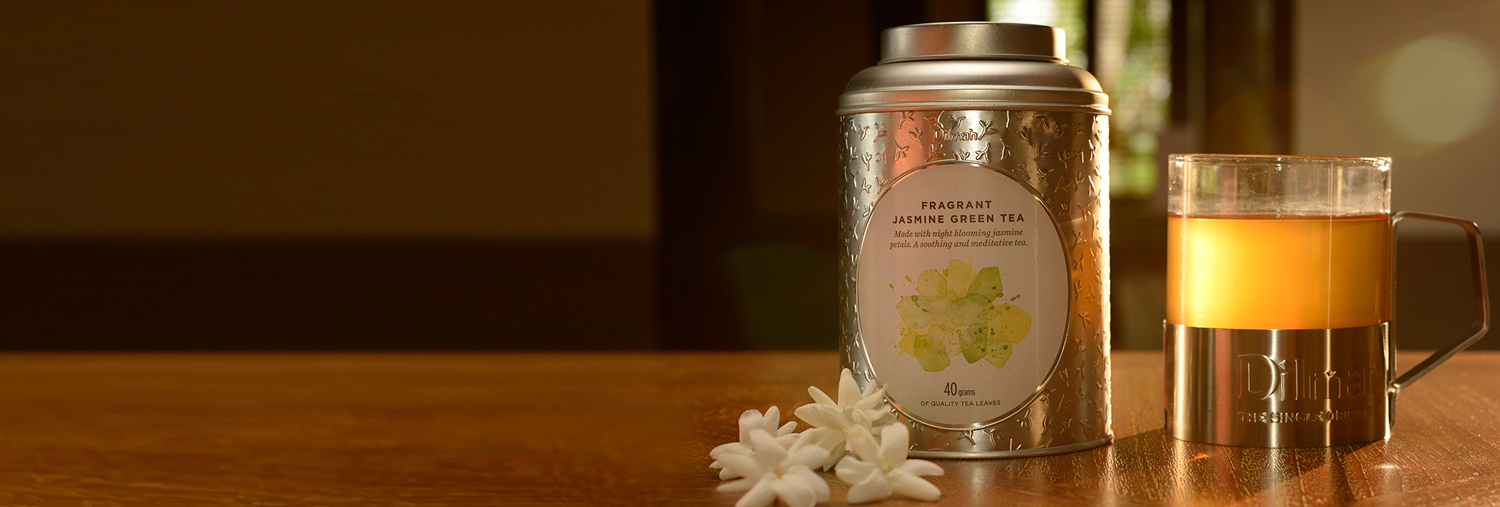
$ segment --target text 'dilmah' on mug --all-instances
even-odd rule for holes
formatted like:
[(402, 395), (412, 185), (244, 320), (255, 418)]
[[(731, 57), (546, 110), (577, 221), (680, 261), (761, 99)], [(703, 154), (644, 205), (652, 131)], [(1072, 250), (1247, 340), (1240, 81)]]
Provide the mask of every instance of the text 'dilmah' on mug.
[[(1219, 155), (1171, 155), (1169, 165), (1167, 316), (1165, 327), (1166, 381), (1166, 432), (1176, 439), (1213, 444), (1272, 447), (1327, 446), (1377, 441), (1389, 437), (1394, 417), (1393, 405), (1398, 392), (1483, 336), (1490, 325), (1481, 236), (1474, 222), (1440, 215), (1390, 211), (1390, 159), (1374, 158)], [(1466, 338), (1436, 353), (1397, 378), (1394, 363), (1395, 338), (1392, 334), (1395, 227), (1408, 217), (1460, 225), (1469, 238), (1475, 310), (1474, 329)]]

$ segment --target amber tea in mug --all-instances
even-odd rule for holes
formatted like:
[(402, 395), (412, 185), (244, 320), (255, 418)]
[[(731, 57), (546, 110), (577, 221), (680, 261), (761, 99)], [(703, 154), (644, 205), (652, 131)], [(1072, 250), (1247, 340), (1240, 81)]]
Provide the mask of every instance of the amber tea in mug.
[(1373, 326), (1390, 321), (1390, 299), (1391, 239), (1388, 213), (1333, 215), (1295, 214), (1261, 214), (1191, 217), (1178, 213), (1168, 217), (1168, 322), (1202, 328), (1257, 329), (1313, 329)]

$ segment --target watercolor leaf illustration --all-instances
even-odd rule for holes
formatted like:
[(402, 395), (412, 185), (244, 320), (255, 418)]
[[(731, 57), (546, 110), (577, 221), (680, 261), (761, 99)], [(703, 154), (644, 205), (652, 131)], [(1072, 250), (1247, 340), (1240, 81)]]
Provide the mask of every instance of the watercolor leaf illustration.
[(902, 297), (895, 307), (901, 318), (899, 348), (916, 359), (924, 370), (933, 372), (942, 371), (960, 354), (969, 365), (984, 359), (997, 368), (1005, 368), (1014, 346), (1024, 340), (1031, 328), (1031, 314), (1013, 304), (997, 301), (1003, 294), (1003, 283), (998, 267), (984, 267), (976, 273), (969, 263), (954, 258), (947, 268), (926, 270), (917, 276), (915, 294)]

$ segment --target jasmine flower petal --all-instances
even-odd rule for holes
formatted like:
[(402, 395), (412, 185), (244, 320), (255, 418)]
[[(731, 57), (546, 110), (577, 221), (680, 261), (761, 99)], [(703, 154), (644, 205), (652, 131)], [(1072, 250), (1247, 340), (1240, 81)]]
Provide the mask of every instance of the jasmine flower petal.
[(940, 496), (940, 492), (936, 486), (923, 479), (903, 472), (898, 471), (889, 475), (892, 489), (896, 492), (914, 499), (926, 501), (936, 501)]
[(736, 507), (761, 507), (769, 505), (774, 501), (776, 496), (773, 488), (773, 484), (775, 480), (773, 477), (767, 477), (762, 480), (754, 484), (736, 503)]
[(903, 472), (916, 476), (940, 476), (944, 474), (944, 470), (938, 465), (930, 461), (915, 459), (908, 459), (897, 469)]
[(837, 405), (837, 403), (820, 389), (815, 386), (809, 386), (809, 393), (816, 403), (822, 404)]
[(842, 372), (838, 390), (838, 405), (843, 406), (851, 406), (862, 399), (861, 392), (849, 369), (845, 368)]
[(758, 410), (751, 409), (744, 412), (739, 418), (738, 423), (740, 442), (748, 442), (750, 431), (759, 427), (761, 419), (763, 419), (762, 413)]
[(751, 489), (762, 481), (754, 479), (743, 478), (721, 483), (715, 490), (722, 492), (733, 492), (746, 491)]
[(801, 465), (791, 467), (788, 473), (800, 478), (811, 486), (817, 494), (817, 501), (825, 501), (829, 500), (831, 491), (826, 481), (809, 468)]
[(885, 426), (881, 431), (881, 445), (879, 449), (879, 460), (891, 468), (899, 467), (907, 456), (909, 440), (909, 432), (904, 426), (898, 425)]
[(771, 483), (777, 497), (790, 507), (812, 507), (816, 502), (817, 495), (813, 488), (799, 477), (793, 476), (785, 476)]
[(836, 474), (839, 479), (850, 484), (857, 484), (863, 481), (871, 474), (875, 472), (876, 468), (874, 465), (857, 459), (853, 457), (845, 457), (838, 464), (836, 470)]
[(870, 475), (865, 479), (851, 487), (847, 495), (848, 502), (852, 504), (884, 499), (892, 494), (893, 488), (884, 475), (876, 473)]
[[(854, 408), (861, 410), (869, 410), (874, 408), (883, 404), (884, 398), (885, 388), (881, 387), (876, 391), (872, 393), (866, 394), (853, 405)], [(874, 386), (873, 382), (869, 385)]]
[(868, 429), (861, 427), (855, 427), (845, 432), (848, 448), (852, 450), (854, 455), (858, 457), (874, 456), (878, 454), (880, 448), (874, 437)]
[(775, 442), (774, 438), (762, 430), (757, 430), (752, 433), (751, 438), (756, 453), (755, 460), (763, 470), (772, 470), (789, 456), (787, 451)]
[(818, 466), (825, 462), (828, 455), (828, 451), (818, 446), (806, 446), (798, 449), (790, 454), (785, 460), (788, 463), (799, 466), (810, 467)]
[(724, 470), (733, 473), (737, 477), (746, 477), (752, 479), (757, 479), (764, 474), (763, 470), (759, 465), (754, 458), (744, 455), (725, 455), (718, 461), (724, 466)]

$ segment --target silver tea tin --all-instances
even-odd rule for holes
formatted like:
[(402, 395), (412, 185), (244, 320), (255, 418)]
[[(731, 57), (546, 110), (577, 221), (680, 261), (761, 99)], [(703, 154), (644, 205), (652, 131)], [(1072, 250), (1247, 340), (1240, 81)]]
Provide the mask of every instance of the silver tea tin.
[(855, 75), (839, 100), (842, 166), (841, 361), (862, 385), (873, 381), (884, 385), (899, 420), (911, 429), (911, 455), (940, 458), (1018, 457), (1069, 452), (1101, 446), (1110, 440), (1109, 376), (1108, 101), (1092, 74), (1065, 63), (1063, 30), (1045, 26), (995, 23), (937, 23), (897, 27), (882, 32), (882, 61)]

